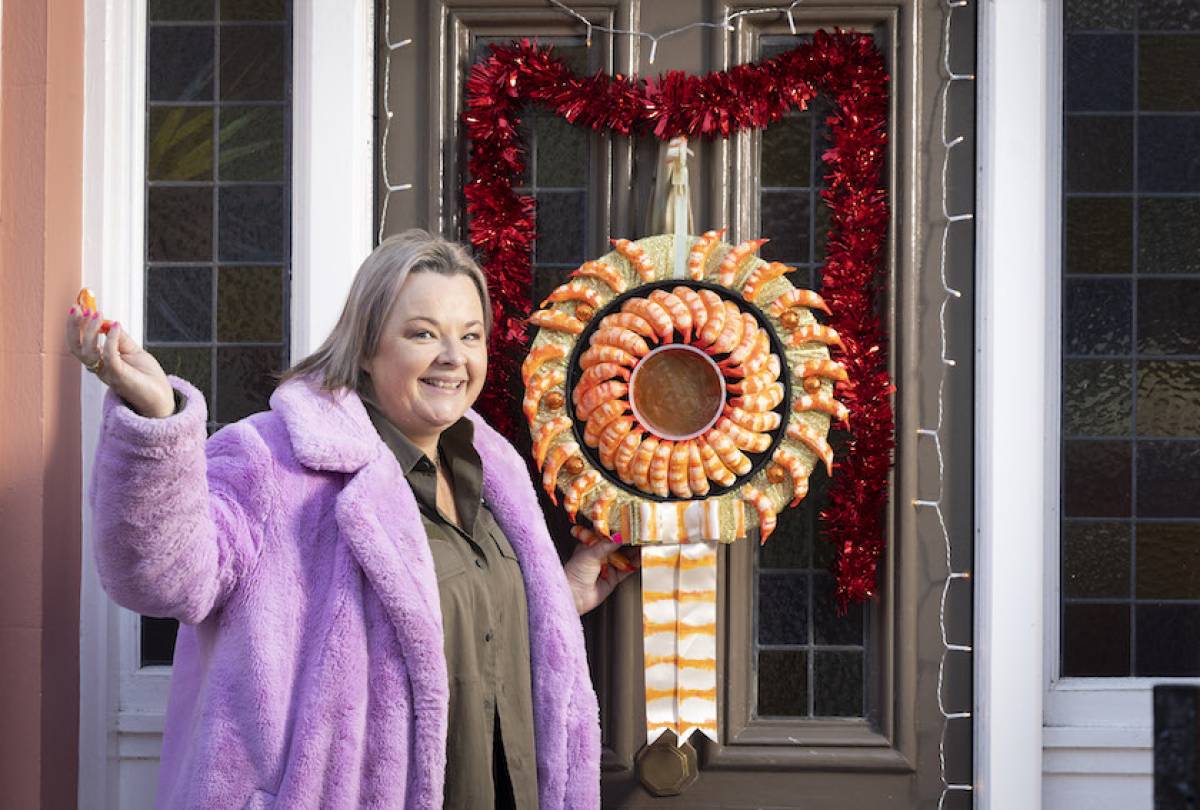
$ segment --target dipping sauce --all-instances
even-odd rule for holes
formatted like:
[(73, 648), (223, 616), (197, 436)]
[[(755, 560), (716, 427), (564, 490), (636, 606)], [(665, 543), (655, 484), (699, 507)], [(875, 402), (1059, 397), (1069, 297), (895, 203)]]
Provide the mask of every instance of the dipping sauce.
[(634, 415), (642, 425), (660, 438), (678, 441), (694, 438), (715, 424), (723, 409), (725, 398), (725, 380), (715, 362), (699, 349), (686, 344), (668, 344), (651, 351), (635, 367), (631, 376), (629, 395)]

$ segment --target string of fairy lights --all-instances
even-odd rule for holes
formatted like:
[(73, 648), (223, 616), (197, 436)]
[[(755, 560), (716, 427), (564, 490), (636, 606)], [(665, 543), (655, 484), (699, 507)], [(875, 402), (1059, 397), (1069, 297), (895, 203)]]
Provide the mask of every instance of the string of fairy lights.
[[(931, 510), (935, 515), (943, 543), (946, 571), (942, 584), (939, 605), (939, 628), (942, 647), (937, 676), (937, 704), (942, 720), (938, 750), (941, 791), (937, 807), (942, 810), (949, 794), (973, 792), (974, 785), (950, 780), (946, 764), (946, 741), (951, 722), (972, 719), (972, 711), (952, 711), (947, 708), (945, 693), (946, 667), (951, 654), (973, 654), (973, 645), (951, 642), (947, 622), (947, 605), (952, 584), (958, 580), (970, 580), (971, 571), (954, 567), (951, 538), (943, 510), (945, 494), (945, 462), (943, 447), (945, 388), (949, 371), (957, 365), (949, 355), (949, 339), (946, 317), (951, 302), (962, 298), (962, 292), (950, 285), (947, 274), (951, 230), (956, 223), (970, 222), (975, 218), (972, 212), (953, 213), (949, 210), (948, 189), (949, 169), (953, 150), (964, 143), (966, 136), (949, 137), (948, 103), (951, 88), (955, 83), (975, 81), (974, 73), (958, 73), (952, 68), (950, 42), (954, 12), (969, 5), (969, 0), (944, 0), (943, 28), (941, 45), (940, 140), (943, 151), (941, 174), (941, 206), (942, 232), (940, 244), (939, 277), (943, 296), (939, 306), (939, 316), (941, 373), (938, 382), (935, 426), (917, 428), (918, 437), (930, 440), (936, 454), (938, 473), (936, 498), (913, 500), (914, 508)], [(753, 8), (727, 13), (720, 22), (698, 21), (657, 33), (598, 25), (560, 0), (547, 0), (550, 4), (579, 21), (586, 29), (586, 42), (590, 46), (594, 32), (628, 36), (649, 41), (648, 63), (654, 64), (659, 41), (699, 28), (734, 30), (733, 23), (740, 17), (764, 14), (785, 14), (792, 35), (798, 33), (792, 11), (804, 0), (796, 0), (786, 6)], [(412, 183), (395, 183), (391, 179), (387, 157), (387, 148), (393, 114), (390, 99), (391, 58), (394, 52), (411, 44), (413, 39), (393, 40), (391, 33), (391, 3), (385, 3), (384, 35), (383, 102), (385, 120), (380, 153), (384, 188), (377, 239), (382, 241), (386, 225), (389, 200), (393, 193), (412, 189)]]
[(938, 469), (936, 498), (913, 500), (914, 507), (932, 510), (935, 514), (943, 542), (946, 571), (939, 602), (939, 625), (942, 650), (939, 661), (937, 683), (937, 703), (942, 722), (939, 738), (939, 774), (942, 786), (937, 808), (942, 809), (948, 796), (953, 793), (971, 793), (974, 784), (951, 781), (946, 764), (946, 738), (952, 722), (972, 719), (972, 711), (952, 711), (947, 708), (945, 693), (945, 674), (950, 655), (972, 655), (973, 645), (951, 642), (947, 625), (947, 604), (952, 583), (958, 580), (970, 580), (970, 570), (956, 570), (953, 562), (951, 539), (943, 511), (945, 492), (945, 463), (942, 444), (945, 406), (945, 387), (949, 371), (956, 366), (956, 360), (949, 356), (949, 342), (946, 318), (950, 302), (962, 298), (962, 292), (949, 284), (947, 273), (950, 232), (956, 223), (970, 222), (975, 218), (972, 212), (951, 213), (948, 200), (949, 167), (953, 150), (964, 143), (966, 136), (949, 137), (948, 109), (950, 89), (957, 82), (974, 81), (974, 74), (956, 72), (951, 65), (950, 41), (954, 11), (968, 5), (969, 0), (945, 0), (941, 49), (940, 138), (943, 154), (941, 173), (941, 203), (942, 233), (940, 245), (939, 276), (942, 292), (938, 319), (940, 334), (940, 374), (938, 382), (936, 423), (932, 428), (918, 428), (917, 435), (932, 442), (936, 454)]

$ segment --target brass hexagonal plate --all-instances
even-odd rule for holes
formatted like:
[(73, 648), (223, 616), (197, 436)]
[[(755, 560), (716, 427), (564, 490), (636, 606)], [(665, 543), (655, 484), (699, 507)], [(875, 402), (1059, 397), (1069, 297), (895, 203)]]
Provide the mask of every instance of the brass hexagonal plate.
[(689, 741), (677, 746), (675, 734), (666, 731), (655, 743), (643, 747), (636, 756), (635, 763), (640, 781), (651, 794), (657, 797), (679, 796), (696, 781), (698, 776), (697, 754)]

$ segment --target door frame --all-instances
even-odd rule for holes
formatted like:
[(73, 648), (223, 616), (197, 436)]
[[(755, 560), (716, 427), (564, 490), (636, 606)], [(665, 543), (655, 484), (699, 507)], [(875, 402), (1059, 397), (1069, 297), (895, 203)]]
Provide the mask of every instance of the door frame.
[[(373, 246), (374, 119), (374, 4), (368, 0), (295, 0), (293, 18), (293, 152), (291, 361), (304, 357), (318, 345), (337, 318), (355, 269)], [(83, 278), (141, 341), (143, 320), (143, 253), (146, 0), (86, 0), (84, 30)], [(92, 514), (83, 503), (80, 614), (79, 802), (92, 808), (102, 796), (104, 807), (149, 806), (156, 774), (171, 667), (139, 667), (138, 616), (111, 603), (100, 584), (91, 542)], [(86, 374), (81, 389), (83, 482), (90, 482), (101, 424), (104, 385)]]

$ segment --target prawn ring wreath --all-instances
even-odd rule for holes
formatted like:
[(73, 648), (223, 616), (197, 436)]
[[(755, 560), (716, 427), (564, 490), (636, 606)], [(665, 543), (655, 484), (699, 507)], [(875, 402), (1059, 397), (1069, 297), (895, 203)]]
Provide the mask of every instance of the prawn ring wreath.
[(721, 241), (722, 231), (710, 231), (692, 240), (685, 278), (673, 277), (673, 235), (657, 235), (634, 241), (617, 239), (612, 252), (575, 270), (529, 319), (540, 328), (522, 365), (524, 405), (544, 490), (577, 524), (581, 517), (597, 533), (637, 544), (739, 539), (756, 525), (764, 543), (774, 529), (778, 512), (806, 497), (810, 473), (819, 465), (832, 473), (833, 453), (826, 439), (832, 421), (846, 421), (848, 410), (834, 398), (835, 384), (847, 380), (846, 370), (830, 353), (842, 349), (839, 334), (819, 322), (812, 311), (830, 312), (818, 294), (794, 287), (784, 275), (793, 268), (755, 256), (764, 239), (732, 245)]

